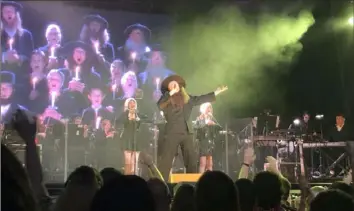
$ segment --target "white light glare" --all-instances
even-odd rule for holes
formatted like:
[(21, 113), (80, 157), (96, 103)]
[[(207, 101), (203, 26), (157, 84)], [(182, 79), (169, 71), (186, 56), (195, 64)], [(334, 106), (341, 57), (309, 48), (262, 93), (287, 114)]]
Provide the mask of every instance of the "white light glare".
[(348, 20), (348, 22), (350, 25), (354, 25), (354, 17), (350, 17)]
[(300, 125), (300, 120), (298, 119), (296, 119), (292, 122), (296, 125)]
[(314, 117), (319, 120), (320, 120), (324, 118), (324, 115), (322, 114), (318, 114)]

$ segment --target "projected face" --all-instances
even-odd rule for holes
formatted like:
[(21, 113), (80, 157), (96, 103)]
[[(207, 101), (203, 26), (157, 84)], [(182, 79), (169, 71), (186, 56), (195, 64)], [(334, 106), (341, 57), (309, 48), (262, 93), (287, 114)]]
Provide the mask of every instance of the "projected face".
[(99, 32), (101, 28), (101, 24), (99, 22), (95, 21), (91, 21), (89, 24), (89, 28), (91, 32), (97, 33)]
[(86, 51), (84, 49), (80, 48), (75, 48), (73, 54), (73, 59), (76, 63), (76, 64), (80, 65), (80, 64), (84, 63), (84, 62), (86, 59)]
[(345, 122), (345, 118), (342, 116), (336, 116), (336, 125), (342, 126), (342, 124), (343, 126)]
[(33, 54), (31, 57), (30, 66), (32, 70), (32, 72), (39, 73), (43, 73), (45, 68), (45, 64), (44, 57), (39, 54)]
[(179, 87), (180, 88), (178, 83), (175, 81), (171, 81), (168, 86), (169, 91), (170, 91), (174, 89), (178, 89), (179, 91)]
[(16, 21), (16, 9), (12, 6), (4, 6), (2, 9), (2, 16), (3, 20), (5, 20), (7, 24), (11, 25), (15, 23)]
[(1, 83), (0, 86), (1, 84), (1, 88), (0, 99), (9, 99), (11, 96), (13, 92), (13, 88), (12, 84), (8, 83)]
[(126, 86), (129, 87), (134, 87), (135, 81), (136, 80), (134, 76), (130, 75), (132, 76), (128, 76), (126, 82)]
[(310, 118), (309, 114), (304, 114), (303, 117), (304, 122), (307, 123), (310, 119)]
[(136, 102), (134, 100), (130, 100), (128, 104), (128, 110), (135, 110), (136, 108)]
[(99, 89), (92, 89), (90, 95), (88, 97), (92, 105), (101, 105), (104, 98), (104, 96), (101, 90)]
[(47, 78), (48, 86), (49, 91), (54, 91), (59, 92), (61, 90), (62, 84), (62, 78), (60, 74), (55, 72), (53, 72), (49, 74)]
[(48, 31), (47, 35), (46, 36), (47, 41), (49, 46), (54, 46), (60, 44), (61, 40), (61, 33), (58, 27), (51, 27)]
[(141, 44), (139, 43), (144, 43), (144, 34), (141, 30), (137, 29), (134, 29), (129, 36), (130, 39), (134, 41), (133, 42), (137, 43)]
[(123, 66), (122, 62), (118, 61), (116, 61), (112, 63), (111, 68), (111, 76), (113, 80), (117, 79), (119, 80), (122, 76), (123, 70)]
[(152, 52), (151, 59), (151, 64), (155, 66), (160, 66), (164, 65), (164, 58), (161, 52), (157, 52), (156, 51)]

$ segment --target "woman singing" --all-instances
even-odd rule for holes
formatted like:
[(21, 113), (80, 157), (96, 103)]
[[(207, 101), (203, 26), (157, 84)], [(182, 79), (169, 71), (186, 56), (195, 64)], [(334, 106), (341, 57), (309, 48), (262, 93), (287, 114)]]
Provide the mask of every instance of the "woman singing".
[(137, 114), (137, 104), (136, 100), (132, 98), (129, 98), (125, 101), (124, 106), (124, 112), (121, 118), (121, 122), (122, 121), (124, 125), (124, 129), (122, 135), (121, 134), (123, 144), (124, 156), (124, 171), (126, 175), (130, 175), (135, 173), (137, 166), (136, 166), (139, 154), (139, 150), (137, 146), (136, 137), (136, 132), (140, 125), (140, 119)]
[(205, 103), (200, 106), (200, 113), (201, 113), (199, 117), (198, 116), (196, 121), (197, 135), (197, 139), (199, 140), (200, 156), (200, 160), (199, 169), (200, 173), (204, 173), (206, 171), (211, 171), (213, 166), (213, 161), (212, 156), (214, 145), (215, 140), (217, 136), (217, 131), (218, 125), (215, 120), (213, 116), (213, 109), (211, 103)]

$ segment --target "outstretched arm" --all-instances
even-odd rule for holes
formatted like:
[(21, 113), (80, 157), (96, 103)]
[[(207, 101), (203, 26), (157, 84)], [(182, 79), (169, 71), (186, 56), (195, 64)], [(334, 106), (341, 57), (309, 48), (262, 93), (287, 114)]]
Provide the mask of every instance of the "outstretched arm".
[(228, 88), (225, 86), (221, 86), (223, 87), (218, 87), (215, 91), (204, 95), (198, 96), (190, 96), (190, 100), (193, 106), (197, 106), (202, 104), (205, 103), (210, 102), (214, 102), (216, 100), (216, 96), (221, 93), (227, 90)]

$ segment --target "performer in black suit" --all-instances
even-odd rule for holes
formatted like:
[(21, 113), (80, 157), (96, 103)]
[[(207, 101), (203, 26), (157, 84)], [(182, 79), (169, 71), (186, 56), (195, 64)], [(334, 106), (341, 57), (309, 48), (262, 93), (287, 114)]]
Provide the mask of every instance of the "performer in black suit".
[(54, 69), (64, 68), (64, 64), (65, 58), (61, 55), (59, 55), (60, 50), (61, 52), (62, 47), (61, 43), (62, 39), (62, 34), (60, 26), (56, 24), (51, 24), (47, 26), (45, 33), (45, 35), (47, 43), (46, 45), (39, 48), (38, 50), (42, 51), (45, 55), (48, 62), (46, 67), (47, 71)]
[(220, 127), (213, 116), (213, 111), (211, 103), (205, 103), (200, 106), (200, 110), (201, 114), (198, 117), (196, 121), (197, 134), (197, 138), (199, 142), (200, 159), (199, 168), (199, 173), (203, 173), (206, 171), (213, 171), (213, 158), (212, 158), (215, 142), (218, 136), (217, 135), (220, 129)]
[(16, 76), (20, 75), (23, 70), (24, 65), (28, 64), (27, 62), (34, 48), (32, 33), (22, 27), (22, 23), (20, 13), (22, 9), (22, 4), (12, 1), (2, 1), (1, 4), (1, 41), (2, 63), (2, 69), (12, 71), (16, 74)]
[(215, 96), (222, 92), (226, 91), (228, 87), (220, 87), (214, 92), (200, 96), (191, 96), (185, 91), (186, 83), (182, 77), (175, 75), (166, 78), (161, 85), (161, 91), (163, 94), (157, 104), (163, 112), (166, 119), (165, 140), (161, 146), (159, 146), (159, 168), (166, 182), (169, 178), (169, 174), (171, 169), (174, 156), (176, 155), (178, 146), (181, 146), (184, 159), (184, 164), (188, 173), (192, 173), (197, 172), (197, 155), (196, 155), (193, 143), (193, 129), (189, 120), (193, 107), (207, 102), (211, 102), (215, 101)]
[(4, 71), (0, 72), (0, 82), (1, 90), (0, 94), (1, 114), (1, 124), (6, 126), (7, 125), (11, 124), (11, 122), (13, 118), (13, 114), (19, 109), (23, 110), (27, 110), (26, 108), (13, 102), (13, 95), (15, 91), (16, 78), (14, 74), (11, 72), (7, 71)]
[(102, 77), (103, 81), (107, 82), (110, 76), (109, 69), (111, 63), (115, 57), (115, 53), (113, 45), (109, 41), (110, 38), (108, 30), (108, 23), (106, 19), (101, 16), (96, 14), (97, 15), (89, 15), (84, 18), (84, 24), (82, 27), (80, 35), (80, 40), (91, 46), (94, 52), (94, 65), (95, 69)]

